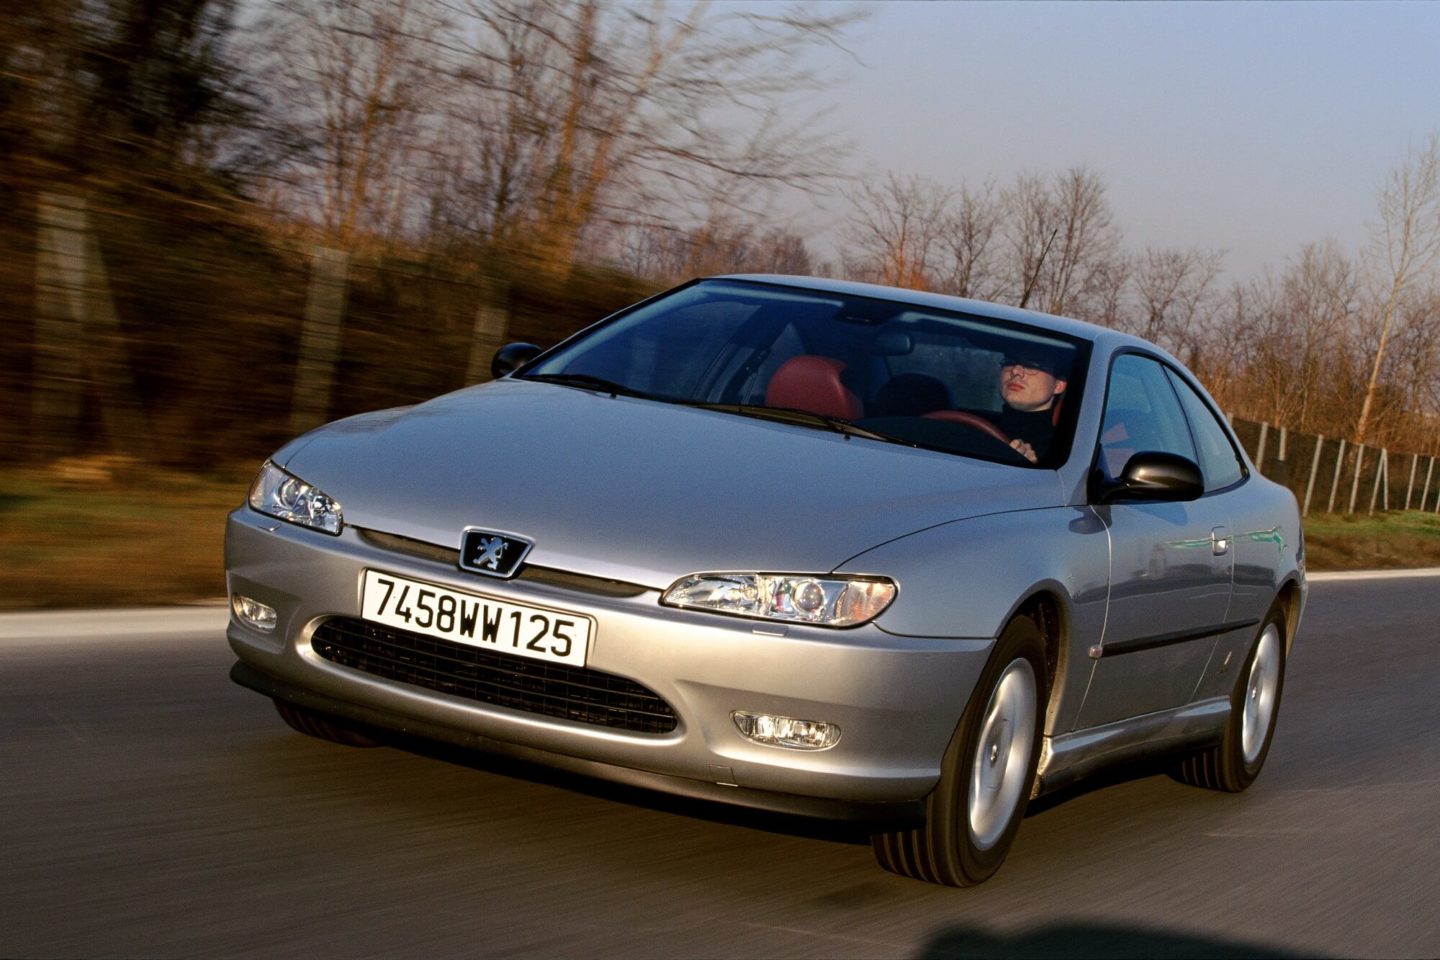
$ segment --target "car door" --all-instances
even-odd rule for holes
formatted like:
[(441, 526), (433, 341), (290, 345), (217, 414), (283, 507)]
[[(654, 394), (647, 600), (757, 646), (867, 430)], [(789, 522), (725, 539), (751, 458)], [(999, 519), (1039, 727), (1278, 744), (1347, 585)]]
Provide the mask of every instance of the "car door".
[[(1109, 532), (1111, 563), (1106, 621), (1101, 641), (1088, 650), (1094, 662), (1091, 681), (1079, 714), (1078, 727), (1092, 727), (1185, 704), (1191, 700), (1224, 623), (1231, 595), (1233, 559), (1224, 497), (1204, 496), (1191, 501), (1109, 503), (1093, 507)], [(1198, 463), (1200, 459), (1182, 404), (1166, 366), (1156, 358), (1136, 353), (1117, 355), (1111, 368), (1095, 468), (1111, 480), (1118, 476), (1131, 455), (1142, 450), (1174, 453)]]

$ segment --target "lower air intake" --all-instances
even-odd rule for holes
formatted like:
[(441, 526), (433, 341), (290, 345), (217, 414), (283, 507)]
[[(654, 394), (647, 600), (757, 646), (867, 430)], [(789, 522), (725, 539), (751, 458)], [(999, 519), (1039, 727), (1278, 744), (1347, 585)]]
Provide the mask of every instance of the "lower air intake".
[(627, 679), (595, 670), (511, 656), (351, 618), (335, 618), (320, 624), (310, 642), (316, 653), (328, 661), (384, 679), (417, 686), (454, 696), (519, 711), (638, 733), (665, 734), (675, 730), (678, 721), (670, 705), (650, 689)]

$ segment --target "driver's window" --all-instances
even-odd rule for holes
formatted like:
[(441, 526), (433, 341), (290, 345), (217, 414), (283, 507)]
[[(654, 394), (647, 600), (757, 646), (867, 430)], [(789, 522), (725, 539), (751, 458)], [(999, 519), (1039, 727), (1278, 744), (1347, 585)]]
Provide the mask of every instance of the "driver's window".
[(1140, 451), (1157, 451), (1177, 454), (1195, 462), (1196, 452), (1182, 409), (1163, 367), (1155, 360), (1136, 354), (1124, 354), (1116, 358), (1112, 366), (1100, 439), (1100, 454), (1096, 461), (1107, 479), (1117, 479), (1131, 456)]

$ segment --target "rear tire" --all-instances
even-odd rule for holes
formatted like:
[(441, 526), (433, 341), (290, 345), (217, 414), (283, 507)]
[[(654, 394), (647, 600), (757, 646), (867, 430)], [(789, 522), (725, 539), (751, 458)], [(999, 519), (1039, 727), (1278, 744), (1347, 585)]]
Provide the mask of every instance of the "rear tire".
[(1046, 691), (1043, 633), (1031, 619), (1018, 616), (1003, 631), (942, 760), (941, 779), (926, 801), (926, 824), (921, 828), (872, 834), (872, 846), (880, 867), (903, 876), (950, 886), (971, 886), (985, 881), (1000, 868), (1018, 832), (1035, 780)]
[(352, 747), (367, 748), (380, 746), (379, 742), (330, 718), (286, 701), (275, 699), (274, 704), (281, 718), (294, 730), (315, 738)]
[(1277, 722), (1284, 679), (1285, 655), (1284, 614), (1277, 605), (1268, 614), (1232, 690), (1230, 714), (1220, 744), (1182, 760), (1171, 772), (1173, 778), (1189, 785), (1227, 792), (1241, 792), (1254, 782), (1265, 762)]

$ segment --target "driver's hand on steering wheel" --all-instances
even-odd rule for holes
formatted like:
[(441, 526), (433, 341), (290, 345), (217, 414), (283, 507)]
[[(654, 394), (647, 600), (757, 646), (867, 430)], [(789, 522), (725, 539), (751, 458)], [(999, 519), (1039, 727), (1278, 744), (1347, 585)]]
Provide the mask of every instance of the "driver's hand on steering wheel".
[(1039, 458), (1030, 444), (1018, 438), (1010, 441), (1009, 446), (1027, 459), (1030, 463), (1037, 463)]

